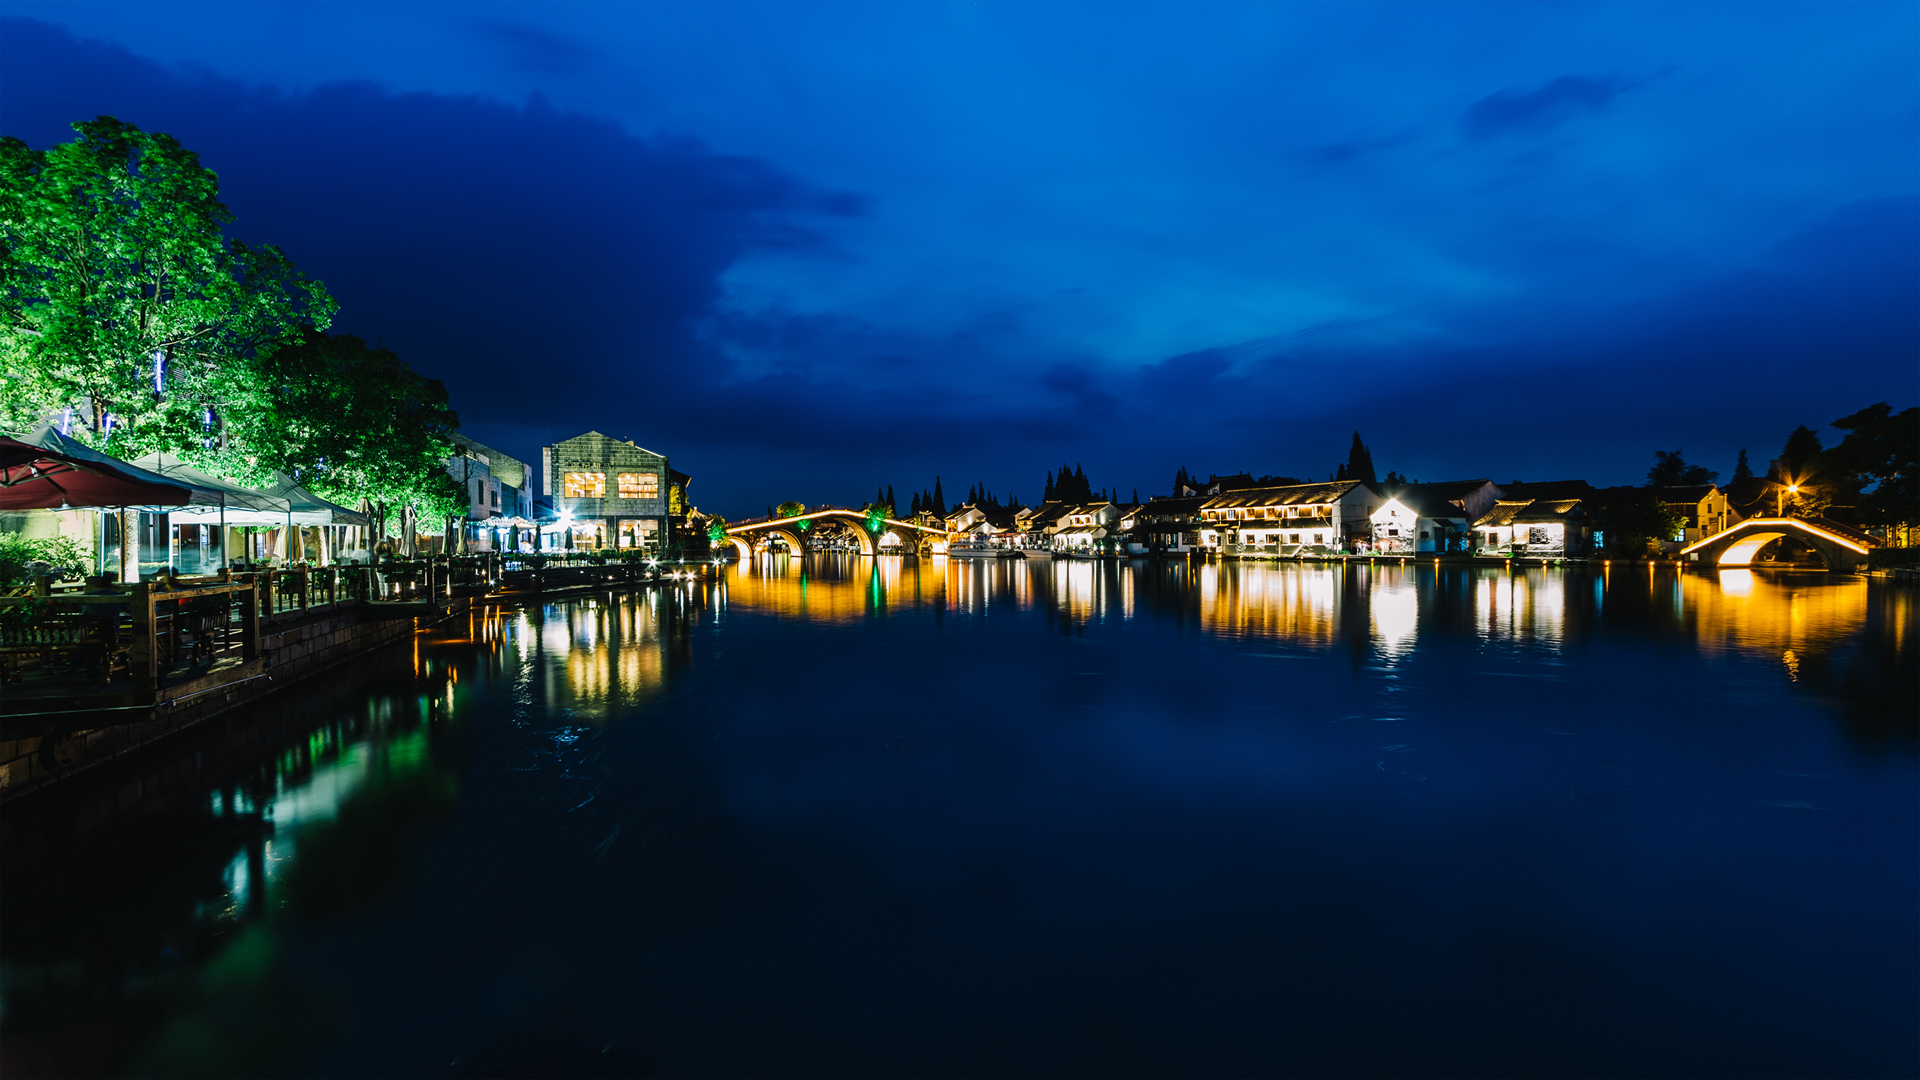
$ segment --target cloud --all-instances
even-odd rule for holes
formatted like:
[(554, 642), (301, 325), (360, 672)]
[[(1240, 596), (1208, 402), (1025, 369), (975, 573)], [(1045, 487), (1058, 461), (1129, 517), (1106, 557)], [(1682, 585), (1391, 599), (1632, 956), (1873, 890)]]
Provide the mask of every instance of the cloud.
[(1367, 156), (1408, 144), (1416, 138), (1417, 131), (1410, 129), (1392, 134), (1370, 138), (1356, 138), (1338, 141), (1314, 147), (1302, 152), (1301, 157), (1310, 163), (1323, 166), (1336, 166)]
[[(1849, 204), (1755, 259), (1633, 261), (1581, 216), (1563, 229), (1522, 200), (1420, 203), (1393, 228), (1396, 241), (1441, 220), (1463, 239), (1432, 247), (1464, 284), (1440, 297), (1397, 289), (1391, 265), (1362, 280), (1384, 285), (1353, 315), (1278, 334), (1209, 341), (1154, 363), (1124, 365), (1049, 331), (1048, 309), (1030, 295), (979, 305), (921, 303), (923, 281), (887, 283), (906, 303), (847, 311), (797, 298), (748, 302), (729, 290), (744, 255), (775, 248), (803, 274), (809, 258), (845, 260), (843, 234), (956, 230), (964, 224), (930, 217), (840, 227), (873, 211), (867, 195), (823, 188), (768, 158), (723, 153), (695, 139), (648, 137), (534, 100), (521, 105), (344, 83), (292, 95), (169, 68), (35, 22), (0, 23), (0, 112), (6, 131), (41, 147), (71, 137), (67, 123), (106, 112), (180, 137), (220, 173), (241, 239), (279, 244), (344, 302), (338, 328), (384, 342), (449, 386), (472, 435), (526, 458), (543, 442), (595, 427), (666, 451), (697, 478), (696, 501), (729, 516), (790, 496), (808, 501), (865, 499), (877, 481), (907, 492), (960, 474), (1032, 496), (1050, 464), (1083, 460), (1095, 485), (1161, 491), (1174, 466), (1324, 476), (1358, 426), (1382, 467), (1418, 475), (1583, 475), (1599, 483), (1637, 480), (1652, 446), (1684, 445), (1724, 473), (1738, 447), (1766, 453), (1789, 431), (1914, 391), (1920, 285), (1920, 199), (1878, 199)], [(1460, 121), (1472, 138), (1543, 129), (1604, 110), (1631, 85), (1590, 75), (1497, 93), (1475, 104)], [(1400, 135), (1329, 144), (1306, 156), (1331, 167), (1390, 150)], [(1340, 190), (1386, 204), (1408, 190), (1344, 183)], [(1103, 255), (1117, 228), (1090, 234), (1074, 257)], [(1224, 299), (1176, 305), (1204, 323)], [(1141, 316), (1165, 316), (1170, 300), (1143, 293)], [(1035, 289), (1047, 294), (1086, 279), (1062, 275)]]
[(515, 70), (538, 75), (573, 75), (585, 72), (600, 59), (600, 53), (588, 46), (565, 36), (522, 24), (482, 20), (471, 24), (474, 33), (500, 50)]
[[(80, 41), (44, 23), (6, 19), (0, 26), (0, 95), (7, 132), (42, 147), (71, 138), (69, 122), (105, 113), (176, 136), (219, 173), (237, 238), (280, 245), (306, 271), (326, 282), (342, 306), (335, 328), (392, 346), (415, 367), (446, 382), (467, 425), (479, 437), (510, 428), (547, 438), (593, 427), (666, 442), (688, 426), (676, 401), (711, 399), (732, 375), (730, 357), (702, 339), (698, 328), (722, 294), (721, 278), (742, 255), (757, 248), (828, 250), (825, 228), (866, 209), (859, 195), (820, 188), (761, 158), (720, 153), (691, 138), (638, 137), (607, 121), (555, 110), (538, 99), (520, 107), (480, 98), (394, 92), (365, 83), (338, 83), (291, 95), (163, 67), (101, 42)], [(539, 444), (502, 447), (525, 457)]]
[(1505, 89), (1475, 101), (1462, 115), (1462, 126), (1469, 140), (1480, 141), (1516, 132), (1544, 130), (1575, 118), (1604, 112), (1615, 99), (1639, 84), (1614, 76), (1560, 76), (1530, 90)]

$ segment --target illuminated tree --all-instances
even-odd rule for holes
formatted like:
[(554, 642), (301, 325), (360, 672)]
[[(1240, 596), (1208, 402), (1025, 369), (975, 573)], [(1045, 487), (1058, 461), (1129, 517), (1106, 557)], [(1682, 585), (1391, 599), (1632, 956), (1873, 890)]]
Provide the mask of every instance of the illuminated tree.
[(356, 336), (315, 334), (307, 341), (250, 361), (234, 405), (219, 426), (219, 440), (196, 455), (216, 471), (248, 483), (268, 483), (276, 472), (285, 472), (322, 497), (351, 506), (364, 497), (382, 514), (410, 506), (422, 521), (444, 520), (466, 514), (467, 492), (445, 469), (455, 449), (450, 437), (460, 424), (443, 383), (418, 375), (389, 349), (371, 348)]
[(40, 152), (15, 138), (0, 138), (0, 360), (0, 421), (25, 424), (72, 409), (78, 422), (69, 431), (87, 442), (110, 443), (122, 456), (157, 449), (188, 453), (204, 448), (210, 428), (246, 394), (247, 362), (326, 326), (337, 306), (321, 284), (303, 277), (277, 248), (228, 241), (220, 231), (232, 216), (218, 198), (218, 177), (172, 138), (105, 116), (73, 126), (79, 138)]
[(797, 501), (784, 501), (773, 509), (774, 516), (780, 518), (789, 518), (798, 516), (806, 513), (806, 505)]

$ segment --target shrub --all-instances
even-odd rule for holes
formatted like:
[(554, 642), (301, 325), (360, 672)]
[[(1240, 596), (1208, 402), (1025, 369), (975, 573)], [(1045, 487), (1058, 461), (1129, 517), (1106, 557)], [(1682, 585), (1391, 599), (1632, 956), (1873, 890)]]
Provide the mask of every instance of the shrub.
[(0, 584), (9, 584), (26, 580), (25, 568), (29, 562), (44, 561), (57, 570), (76, 576), (86, 575), (91, 559), (71, 537), (61, 536), (37, 539), (28, 539), (17, 534), (0, 535)]

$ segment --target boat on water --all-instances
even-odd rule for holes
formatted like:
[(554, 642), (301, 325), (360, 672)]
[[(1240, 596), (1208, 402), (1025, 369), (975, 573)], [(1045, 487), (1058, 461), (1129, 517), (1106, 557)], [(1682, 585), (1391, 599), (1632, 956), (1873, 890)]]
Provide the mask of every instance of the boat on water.
[(1019, 557), (1029, 560), (1051, 561), (1054, 557), (1054, 552), (1049, 549), (1035, 548), (1027, 548), (1016, 551)]
[(1014, 553), (1009, 549), (998, 547), (979, 539), (966, 539), (948, 542), (946, 553), (949, 557), (962, 558), (988, 558), (1013, 557)]

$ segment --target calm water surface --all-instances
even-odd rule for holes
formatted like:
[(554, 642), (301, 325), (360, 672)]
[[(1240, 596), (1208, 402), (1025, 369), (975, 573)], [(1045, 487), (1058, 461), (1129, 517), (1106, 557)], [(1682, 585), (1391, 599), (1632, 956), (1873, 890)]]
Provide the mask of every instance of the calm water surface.
[(1225, 1075), (1230, 1074), (1903, 1075), (1920, 1074), (1920, 655), (1912, 590), (1828, 575), (1388, 567), (964, 564), (780, 559), (731, 570), (719, 582), (486, 613), (269, 702), (249, 717), (0, 811), (0, 1074), (23, 1075)]

